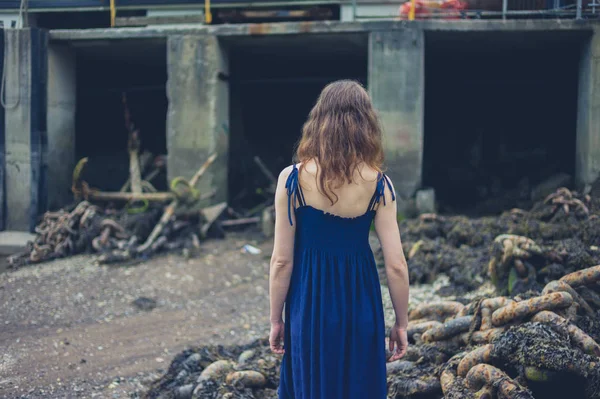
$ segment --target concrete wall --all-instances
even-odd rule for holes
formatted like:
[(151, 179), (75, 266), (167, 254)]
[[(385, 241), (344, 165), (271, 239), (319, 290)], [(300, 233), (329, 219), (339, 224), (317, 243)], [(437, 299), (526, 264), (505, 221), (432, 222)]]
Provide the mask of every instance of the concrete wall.
[(211, 202), (225, 201), (227, 197), (227, 166), (229, 110), (228, 85), (218, 77), (219, 73), (227, 74), (228, 66), (226, 52), (216, 36), (210, 35), (200, 36), (171, 36), (168, 40), (167, 52), (168, 72), (167, 95), (169, 102), (167, 122), (168, 177), (169, 181), (178, 176), (189, 179), (213, 152), (217, 152), (218, 158), (202, 178), (197, 186), (202, 194), (216, 189), (216, 195)]
[(48, 81), (47, 90), (48, 106), (47, 117), (48, 139), (48, 179), (51, 183), (48, 190), (48, 208), (52, 210), (63, 207), (71, 201), (72, 197), (70, 188), (72, 183), (71, 178), (73, 169), (75, 165), (75, 122), (76, 100), (76, 62), (74, 50), (66, 44), (54, 43), (48, 47)]
[(600, 177), (600, 29), (596, 29), (594, 35), (584, 44), (580, 67), (578, 107), (576, 157), (576, 181), (579, 186), (590, 184)]
[(6, 230), (33, 231), (38, 214), (46, 209), (47, 175), (47, 167), (44, 162), (47, 143), (46, 114), (47, 108), (46, 93), (47, 71), (47, 33), (36, 29), (22, 29), (20, 30), (5, 30), (5, 67), (6, 71), (5, 84), (5, 133), (4, 137), (5, 159), (5, 208), (6, 214), (4, 227)]
[(29, 230), (32, 176), (31, 161), (31, 112), (31, 36), (29, 30), (5, 30), (5, 66), (6, 70), (5, 85), (5, 143), (6, 165), (5, 183), (6, 195), (6, 215), (5, 226), (6, 230)]
[(371, 32), (369, 43), (369, 89), (374, 105), (378, 112), (384, 133), (384, 147), (388, 175), (393, 181), (397, 194), (403, 198), (411, 197), (421, 184), (423, 147), (424, 89), (424, 35), (421, 29), (404, 29), (406, 30)]

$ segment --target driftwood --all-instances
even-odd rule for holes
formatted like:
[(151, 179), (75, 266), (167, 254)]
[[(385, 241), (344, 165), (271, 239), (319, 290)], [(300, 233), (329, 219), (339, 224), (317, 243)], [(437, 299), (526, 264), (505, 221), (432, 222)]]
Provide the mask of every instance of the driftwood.
[[(140, 165), (140, 171), (143, 172), (150, 164), (152, 160), (153, 154), (145, 150), (139, 157)], [(159, 168), (154, 168), (142, 181), (142, 185), (144, 181), (149, 182), (158, 174), (160, 170)], [(131, 177), (129, 177), (123, 185), (120, 190), (120, 192), (126, 192), (130, 188), (131, 184)]]
[(219, 222), (220, 225), (224, 227), (237, 226), (251, 224), (256, 224), (261, 222), (261, 218), (259, 217), (251, 217), (249, 218), (232, 219)]
[[(166, 225), (172, 218), (179, 203), (179, 199), (174, 199), (166, 208), (161, 218), (147, 239), (146, 242), (137, 248), (137, 252), (142, 253), (146, 251), (154, 242), (158, 237)], [(217, 155), (213, 153), (190, 180), (188, 185), (193, 188), (212, 163), (217, 159)]]
[[(173, 201), (178, 198), (176, 194), (171, 192), (160, 192), (142, 193), (120, 192), (105, 192), (97, 190), (89, 190), (86, 195), (89, 200), (100, 201), (134, 201), (141, 200), (161, 202)], [(215, 195), (213, 191), (205, 194), (201, 194), (198, 198), (198, 200), (203, 200), (208, 199)]]
[(122, 96), (124, 111), (125, 126), (128, 132), (128, 149), (130, 164), (129, 169), (130, 173), (131, 191), (134, 193), (142, 193), (142, 185), (139, 154), (140, 144), (139, 131), (135, 127), (131, 119), (129, 108), (127, 102), (127, 98), (124, 92)]
[(202, 219), (201, 221), (202, 225), (200, 231), (201, 237), (205, 238), (207, 234), (209, 229), (213, 226), (219, 217), (226, 211), (228, 207), (227, 203), (223, 202), (203, 209), (200, 212)]
[(264, 175), (270, 180), (271, 184), (268, 189), (270, 193), (274, 193), (276, 189), (277, 181), (275, 177), (268, 168), (258, 156), (255, 156), (254, 159), (255, 163), (257, 164)]

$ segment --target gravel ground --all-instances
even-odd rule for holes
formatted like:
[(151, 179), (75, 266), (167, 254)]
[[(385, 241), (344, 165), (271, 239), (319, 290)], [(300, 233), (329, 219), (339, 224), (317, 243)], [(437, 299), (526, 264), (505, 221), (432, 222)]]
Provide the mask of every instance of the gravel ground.
[[(92, 256), (81, 256), (28, 267), (0, 274), (0, 346), (4, 349), (0, 357), (0, 397), (47, 398), (86, 397), (110, 398), (133, 397), (167, 367), (173, 356), (186, 347), (199, 344), (228, 344), (245, 343), (268, 334), (268, 267), (271, 242), (256, 242), (251, 234), (230, 235), (228, 239), (204, 242), (200, 256), (190, 259), (173, 255), (152, 259), (134, 266), (97, 266)], [(241, 253), (240, 248), (249, 242), (264, 250), (260, 255)]]
[[(97, 266), (92, 256), (81, 256), (23, 268), (0, 274), (0, 347), (5, 348), (0, 358), (0, 397), (13, 398), (122, 398), (137, 397), (149, 383), (161, 375), (177, 353), (189, 346), (213, 344), (244, 344), (268, 335), (268, 266), (272, 241), (257, 241), (258, 233), (229, 234), (227, 240), (214, 240), (203, 243), (201, 255), (190, 259), (176, 255), (154, 258), (133, 266)], [(440, 298), (433, 293), (449, 281), (442, 275), (434, 284), (411, 287), (411, 306)], [(394, 316), (387, 289), (382, 287), (387, 324), (393, 323)], [(251, 244), (261, 249), (262, 254), (254, 255), (240, 251), (244, 244)]]

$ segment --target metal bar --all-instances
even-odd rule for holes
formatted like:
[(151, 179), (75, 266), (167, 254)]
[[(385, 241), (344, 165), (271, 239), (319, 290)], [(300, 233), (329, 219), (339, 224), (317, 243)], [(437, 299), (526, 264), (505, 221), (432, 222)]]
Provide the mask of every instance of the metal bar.
[(353, 15), (352, 16), (352, 20), (355, 21), (357, 17), (357, 0), (352, 0), (352, 11)]
[(508, 0), (502, 0), (502, 19), (504, 19), (505, 20), (507, 15), (508, 9)]
[[(336, 77), (312, 77), (280, 78), (251, 79), (235, 80), (230, 81), (230, 83), (235, 84), (247, 85), (254, 84), (271, 84), (292, 83), (296, 84), (313, 83), (325, 83), (335, 81), (343, 78), (338, 76)], [(348, 79), (352, 79), (362, 81), (365, 77), (342, 77)]]
[(115, 22), (114, 26), (119, 27), (125, 27), (140, 26), (153, 25), (176, 24), (180, 24), (203, 23), (205, 20), (203, 15), (197, 14), (188, 14), (186, 15), (153, 16), (135, 17), (123, 17), (115, 18)]
[[(510, 10), (506, 12), (506, 16), (516, 15), (519, 16), (529, 16), (527, 15), (536, 16), (574, 16), (577, 11), (561, 10), (557, 11), (547, 10)], [(468, 11), (461, 11), (461, 14), (472, 17), (475, 16), (501, 16), (505, 13), (501, 11), (484, 11), (470, 10)], [(428, 16), (423, 20), (430, 19), (446, 18), (449, 16), (455, 16), (458, 11), (441, 11)], [(384, 19), (389, 20), (394, 19), (387, 16), (376, 16), (365, 15), (360, 18), (376, 20), (379, 19), (383, 20)], [(588, 15), (584, 13), (583, 15)]]
[(107, 87), (109, 88), (101, 87), (94, 87), (86, 88), (85, 93), (81, 93), (81, 97), (96, 96), (98, 92), (106, 93), (107, 92), (123, 93), (124, 92), (128, 93), (139, 92), (146, 92), (155, 91), (166, 92), (166, 85), (144, 85), (146, 86), (124, 87)]
[(582, 0), (577, 0), (576, 19), (578, 20), (582, 19)]

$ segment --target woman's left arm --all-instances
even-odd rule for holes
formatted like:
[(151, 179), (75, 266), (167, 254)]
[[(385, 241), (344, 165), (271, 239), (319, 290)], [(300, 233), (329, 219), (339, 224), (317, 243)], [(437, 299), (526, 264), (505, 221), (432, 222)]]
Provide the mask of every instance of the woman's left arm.
[(293, 267), (293, 262), (295, 227), (295, 218), (293, 210), (291, 214), (294, 225), (290, 225), (288, 217), (288, 198), (285, 185), (292, 168), (290, 167), (282, 171), (279, 177), (275, 197), (275, 223), (274, 246), (270, 264), (270, 277), (269, 281), (270, 303), (270, 317), (271, 325), (270, 342), (271, 348), (275, 353), (282, 354), (283, 350), (284, 325), (282, 316), (284, 304), (287, 296)]

